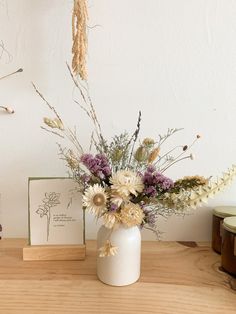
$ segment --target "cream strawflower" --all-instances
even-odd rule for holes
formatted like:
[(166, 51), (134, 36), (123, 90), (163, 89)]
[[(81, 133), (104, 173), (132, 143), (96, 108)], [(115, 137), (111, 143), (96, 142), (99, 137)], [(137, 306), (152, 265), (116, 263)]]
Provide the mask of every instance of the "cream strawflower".
[(131, 202), (125, 204), (123, 208), (121, 209), (120, 216), (121, 222), (127, 226), (130, 227), (138, 225), (141, 225), (142, 221), (143, 221), (144, 215), (143, 211), (139, 205)]
[(95, 215), (99, 217), (104, 211), (106, 209), (107, 195), (104, 188), (99, 185), (100, 184), (96, 184), (92, 186), (90, 186), (85, 190), (82, 201), (83, 206), (89, 211)]
[(111, 185), (112, 184), (111, 188), (113, 192), (122, 196), (126, 196), (126, 197), (130, 195), (130, 193), (136, 196), (137, 196), (138, 192), (140, 193), (144, 190), (144, 186), (140, 177), (138, 174), (132, 171), (128, 170), (120, 170), (113, 174), (110, 180)]
[(119, 223), (119, 221), (118, 214), (116, 213), (106, 213), (102, 216), (103, 218), (103, 222), (104, 226), (110, 229), (114, 227), (115, 225)]
[(127, 196), (121, 195), (117, 193), (113, 192), (112, 192), (110, 200), (112, 201), (110, 202), (114, 204), (118, 207), (120, 207), (121, 206), (123, 202), (127, 202), (129, 199), (129, 197)]
[(113, 246), (109, 240), (107, 240), (104, 246), (100, 248), (99, 249), (99, 257), (107, 257), (116, 255), (118, 250), (118, 247)]

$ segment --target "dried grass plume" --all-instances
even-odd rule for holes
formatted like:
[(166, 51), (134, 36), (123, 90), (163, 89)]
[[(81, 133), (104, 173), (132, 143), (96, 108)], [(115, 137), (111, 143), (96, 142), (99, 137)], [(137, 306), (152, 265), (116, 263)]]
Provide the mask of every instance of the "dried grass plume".
[(74, 0), (74, 6), (72, 18), (72, 36), (73, 40), (72, 55), (73, 53), (72, 66), (73, 72), (81, 77), (82, 80), (86, 80), (87, 78), (86, 60), (87, 54), (87, 24), (88, 16), (87, 5), (86, 0)]

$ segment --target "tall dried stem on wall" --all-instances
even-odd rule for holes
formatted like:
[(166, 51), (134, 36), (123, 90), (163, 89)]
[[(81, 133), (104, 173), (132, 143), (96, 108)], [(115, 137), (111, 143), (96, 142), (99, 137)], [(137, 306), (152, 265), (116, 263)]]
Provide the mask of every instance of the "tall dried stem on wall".
[(87, 78), (86, 60), (87, 52), (87, 22), (88, 18), (87, 5), (86, 0), (74, 0), (74, 6), (72, 18), (72, 31), (73, 43), (72, 52), (73, 56), (72, 65), (73, 72), (81, 77), (82, 80), (86, 80)]

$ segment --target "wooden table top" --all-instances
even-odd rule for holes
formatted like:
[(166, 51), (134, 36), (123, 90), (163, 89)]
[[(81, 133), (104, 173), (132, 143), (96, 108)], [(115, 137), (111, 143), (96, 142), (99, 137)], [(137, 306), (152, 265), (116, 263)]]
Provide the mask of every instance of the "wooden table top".
[(2, 239), (0, 243), (0, 314), (16, 313), (29, 314), (46, 313), (71, 313), (118, 314), (143, 313), (174, 314), (208, 313), (221, 314), (236, 313), (236, 279), (222, 271), (220, 267), (220, 256), (212, 251), (207, 243), (147, 242), (142, 242), (142, 267), (140, 280), (135, 284), (124, 287), (112, 287), (99, 282), (96, 276), (96, 254), (95, 249), (96, 241), (87, 241), (87, 257), (85, 261), (43, 261), (23, 262), (22, 257), (22, 248), (26, 243), (26, 239)]

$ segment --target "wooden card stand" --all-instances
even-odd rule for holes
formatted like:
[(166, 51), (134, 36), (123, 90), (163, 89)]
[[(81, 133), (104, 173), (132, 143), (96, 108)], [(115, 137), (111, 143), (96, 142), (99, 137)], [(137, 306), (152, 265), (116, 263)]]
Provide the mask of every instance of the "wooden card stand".
[(40, 261), (38, 260), (45, 261), (51, 261), (80, 260), (84, 260), (86, 255), (86, 246), (84, 245), (29, 245), (23, 248), (23, 260), (26, 261), (31, 261), (35, 260)]

